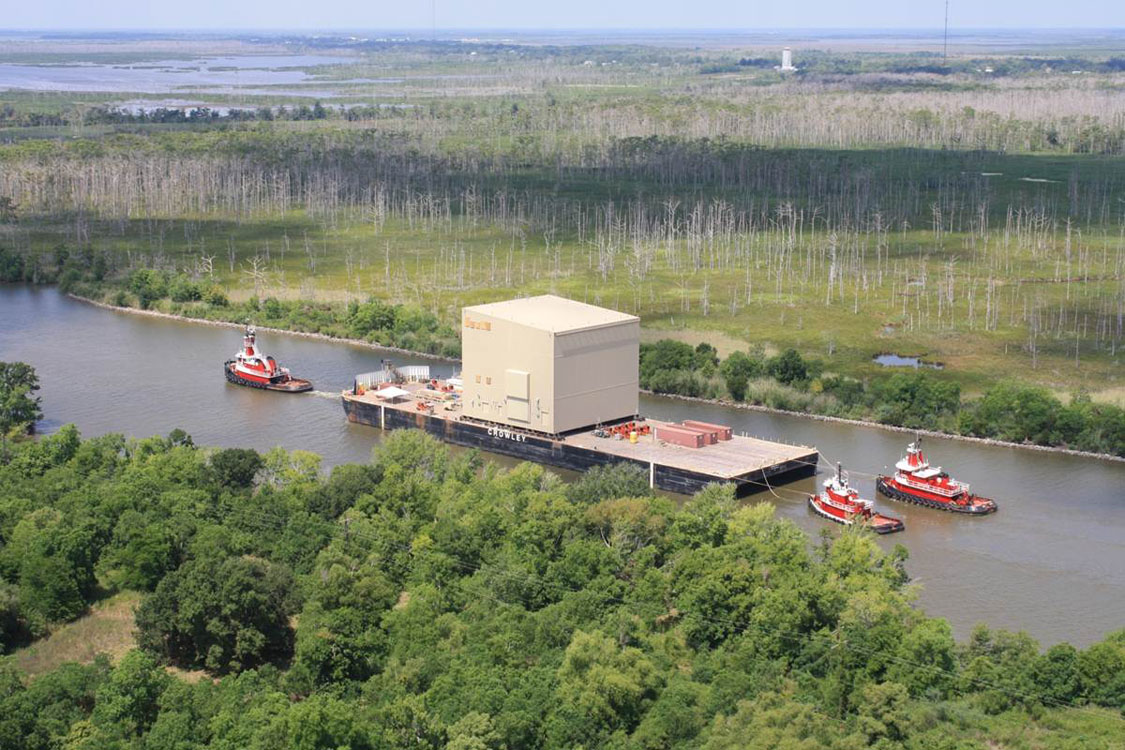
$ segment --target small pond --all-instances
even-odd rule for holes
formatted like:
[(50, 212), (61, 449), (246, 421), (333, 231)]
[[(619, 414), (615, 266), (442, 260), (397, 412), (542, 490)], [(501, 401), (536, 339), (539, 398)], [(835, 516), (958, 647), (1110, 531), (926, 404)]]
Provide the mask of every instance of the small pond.
[(917, 357), (911, 357), (892, 354), (880, 354), (873, 358), (873, 361), (885, 367), (909, 367), (917, 369), (920, 368), (943, 369), (943, 366), (939, 363), (935, 363), (927, 362)]

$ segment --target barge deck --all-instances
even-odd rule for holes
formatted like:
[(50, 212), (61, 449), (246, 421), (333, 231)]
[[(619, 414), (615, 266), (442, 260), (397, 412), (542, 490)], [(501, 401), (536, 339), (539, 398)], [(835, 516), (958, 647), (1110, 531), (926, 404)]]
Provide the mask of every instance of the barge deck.
[(426, 388), (422, 383), (410, 383), (399, 386), (406, 394), (392, 400), (379, 398), (371, 391), (359, 395), (346, 390), (341, 397), (348, 420), (388, 430), (410, 428), (421, 429), (446, 442), (577, 471), (617, 463), (627, 463), (639, 466), (648, 473), (650, 487), (690, 495), (711, 483), (734, 484), (739, 497), (766, 489), (774, 485), (815, 474), (818, 454), (815, 448), (767, 441), (738, 435), (700, 448), (690, 448), (657, 440), (656, 428), (670, 423), (652, 419), (644, 420), (652, 429), (636, 441), (599, 436), (593, 427), (559, 436), (551, 436), (463, 417), (458, 401)]

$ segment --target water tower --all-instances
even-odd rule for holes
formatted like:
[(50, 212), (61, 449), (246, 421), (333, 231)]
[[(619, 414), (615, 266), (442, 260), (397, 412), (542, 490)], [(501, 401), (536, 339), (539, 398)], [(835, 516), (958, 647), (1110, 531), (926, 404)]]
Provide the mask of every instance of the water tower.
[(795, 71), (796, 69), (792, 63), (792, 53), (790, 47), (784, 47), (782, 53), (782, 63), (780, 67), (780, 71)]

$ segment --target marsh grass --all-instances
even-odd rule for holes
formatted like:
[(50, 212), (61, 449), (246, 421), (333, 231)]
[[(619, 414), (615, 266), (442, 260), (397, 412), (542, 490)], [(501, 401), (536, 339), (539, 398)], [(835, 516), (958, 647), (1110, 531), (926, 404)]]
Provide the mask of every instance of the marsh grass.
[(869, 361), (876, 352), (905, 351), (947, 364), (940, 377), (956, 379), (970, 395), (1012, 374), (1065, 391), (1117, 392), (1125, 305), (1125, 106), (1117, 92), (1125, 77), (1112, 71), (1080, 78), (1018, 59), (1019, 75), (984, 75), (965, 57), (949, 75), (895, 73), (889, 69), (913, 56), (811, 54), (809, 75), (786, 77), (752, 67), (733, 75), (701, 75), (710, 63), (738, 64), (731, 51), (622, 46), (526, 48), (445, 44), (378, 45), (327, 76), (344, 90), (355, 77), (391, 78), (340, 98), (355, 104), (393, 97), (412, 108), (375, 108), (361, 121), (257, 123), (208, 127), (143, 125), (58, 131), (72, 141), (25, 140), (0, 148), (0, 192), (20, 204), (17, 224), (0, 227), (0, 244), (30, 258), (34, 276), (49, 278), (60, 246), (70, 255), (108, 258), (111, 280), (145, 265), (221, 286), (234, 302), (267, 297), (339, 305), (372, 297), (424, 307), (451, 324), (462, 305), (546, 291), (637, 313), (651, 334), (716, 340), (727, 351), (753, 344), (772, 352), (791, 346), (826, 360), (829, 369), (865, 378), (883, 371)]

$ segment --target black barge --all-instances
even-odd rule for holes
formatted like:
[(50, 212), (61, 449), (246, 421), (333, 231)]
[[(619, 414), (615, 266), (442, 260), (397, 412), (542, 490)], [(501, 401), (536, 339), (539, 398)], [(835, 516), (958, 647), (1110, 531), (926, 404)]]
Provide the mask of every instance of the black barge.
[[(636, 441), (606, 437), (606, 430), (594, 427), (559, 436), (546, 435), (463, 417), (456, 399), (418, 383), (399, 385), (404, 393), (388, 400), (360, 388), (342, 393), (342, 405), (349, 421), (388, 430), (418, 428), (445, 442), (581, 472), (592, 468), (618, 463), (634, 464), (647, 472), (651, 488), (692, 495), (710, 483), (734, 484), (739, 497), (767, 489), (771, 486), (815, 475), (818, 455), (815, 448), (782, 444), (736, 435), (726, 441), (699, 448), (687, 448), (655, 439), (656, 428)], [(666, 423), (650, 419), (645, 423), (656, 427)]]

